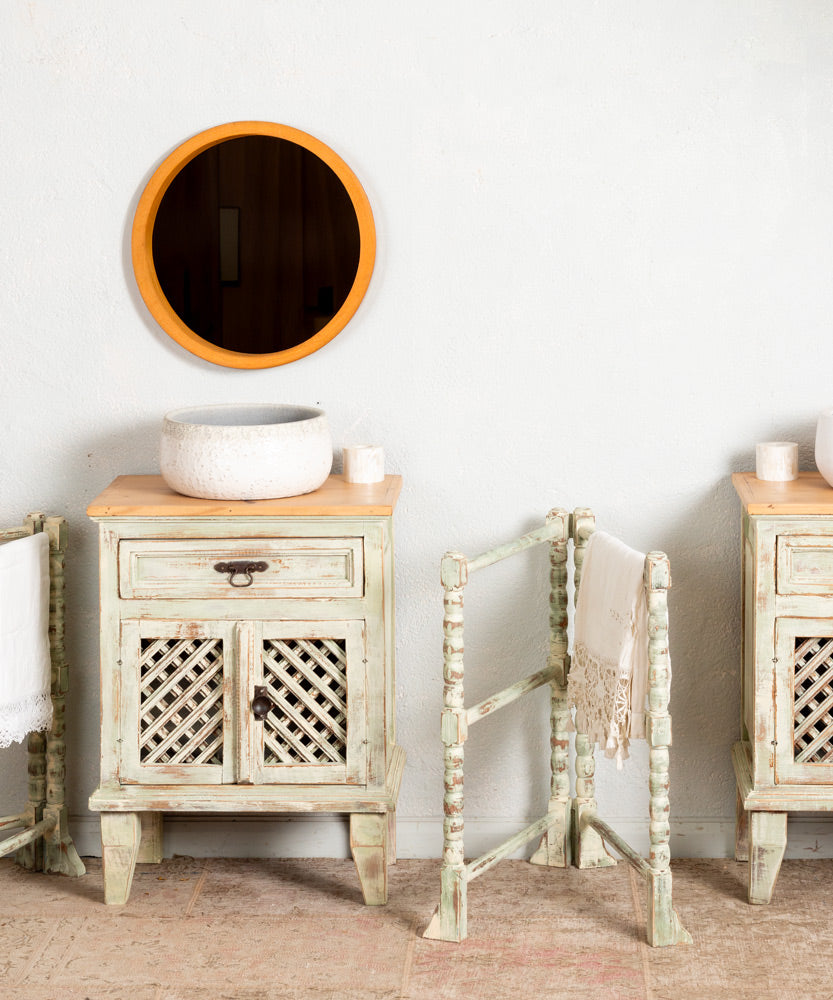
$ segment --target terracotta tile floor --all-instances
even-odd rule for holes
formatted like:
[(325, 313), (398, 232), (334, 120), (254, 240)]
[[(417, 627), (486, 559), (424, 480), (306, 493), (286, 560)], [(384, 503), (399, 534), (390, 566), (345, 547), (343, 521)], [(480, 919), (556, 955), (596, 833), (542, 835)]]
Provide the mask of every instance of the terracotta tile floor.
[(121, 908), (103, 905), (100, 860), (85, 859), (89, 874), (78, 880), (23, 872), (6, 859), (0, 862), (0, 1000), (404, 1000), (530, 1000), (568, 997), (577, 1000), (738, 1000), (831, 1000), (833, 996), (833, 937), (829, 930), (828, 892), (833, 882), (833, 861), (785, 861), (770, 907), (750, 907), (745, 900), (746, 866), (723, 860), (675, 861), (675, 906), (695, 942), (689, 946), (653, 950), (644, 943), (644, 889), (626, 865), (600, 871), (547, 870), (518, 861), (504, 861), (469, 887), (469, 939), (461, 945), (425, 941), (420, 936), (438, 899), (438, 861), (401, 861), (391, 871), (390, 903), (385, 907), (364, 907), (353, 867), (347, 860), (174, 859), (138, 867), (129, 904)]

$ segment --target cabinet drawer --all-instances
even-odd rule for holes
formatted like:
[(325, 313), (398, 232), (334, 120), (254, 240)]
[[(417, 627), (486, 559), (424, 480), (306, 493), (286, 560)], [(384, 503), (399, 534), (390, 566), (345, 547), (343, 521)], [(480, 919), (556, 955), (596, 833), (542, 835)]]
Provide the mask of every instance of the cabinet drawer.
[(364, 589), (363, 538), (203, 539), (188, 540), (122, 539), (119, 543), (119, 594), (124, 599), (178, 598), (187, 599), (214, 598), (339, 598), (362, 597)]
[(777, 564), (776, 577), (777, 593), (784, 595), (833, 595), (833, 535), (808, 535), (779, 535), (777, 539)]

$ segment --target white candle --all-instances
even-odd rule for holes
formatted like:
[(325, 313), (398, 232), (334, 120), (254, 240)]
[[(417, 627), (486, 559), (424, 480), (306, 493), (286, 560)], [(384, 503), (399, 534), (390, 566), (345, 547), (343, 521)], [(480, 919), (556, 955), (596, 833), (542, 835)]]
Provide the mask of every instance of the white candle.
[(790, 481), (798, 478), (798, 443), (778, 441), (760, 443), (756, 445), (756, 476), (759, 480), (770, 481)]
[(373, 483), (382, 481), (385, 475), (384, 468), (384, 452), (381, 447), (368, 445), (357, 445), (343, 447), (343, 469), (345, 480), (352, 483)]

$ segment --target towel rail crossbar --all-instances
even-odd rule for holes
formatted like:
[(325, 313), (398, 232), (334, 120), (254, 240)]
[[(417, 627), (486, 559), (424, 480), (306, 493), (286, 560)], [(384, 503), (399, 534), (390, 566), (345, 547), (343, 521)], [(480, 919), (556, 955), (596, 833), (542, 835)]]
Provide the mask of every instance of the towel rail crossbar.
[[(646, 733), (650, 758), (650, 861), (646, 861), (596, 815), (593, 745), (585, 733), (575, 733), (575, 795), (571, 797), (568, 765), (571, 710), (567, 687), (570, 659), (567, 636), (568, 598), (568, 541), (573, 540), (574, 592), (579, 590), (587, 544), (595, 528), (595, 517), (588, 508), (578, 508), (571, 514), (560, 508), (550, 511), (544, 526), (470, 560), (458, 552), (447, 552), (440, 565), (444, 593), (443, 652), (444, 698), (441, 736), (444, 747), (444, 838), (440, 904), (423, 936), (448, 941), (462, 941), (467, 935), (467, 883), (536, 837), (543, 836), (531, 862), (561, 868), (573, 862), (584, 868), (616, 864), (604, 844), (608, 843), (648, 880), (648, 942), (657, 947), (691, 940), (671, 906), (671, 882), (668, 813), (668, 748), (672, 739), (668, 709), (670, 674), (667, 644), (667, 590), (670, 585), (669, 563), (663, 552), (650, 552), (645, 559), (643, 578), (648, 609), (649, 688)], [(551, 685), (551, 793), (547, 814), (467, 865), (464, 852), (463, 781), (464, 748), (469, 726), (544, 684)], [(467, 709), (464, 702), (464, 591), (471, 573), (546, 541), (550, 547), (550, 640), (547, 666)]]
[(42, 820), (33, 826), (29, 827), (22, 832), (5, 840), (2, 844), (2, 851), (4, 855), (12, 853), (34, 842), (38, 839), (54, 829), (56, 825), (56, 818), (55, 816)]
[(492, 850), (485, 853), (465, 866), (467, 880), (470, 881), (486, 871), (499, 861), (509, 856), (530, 841), (543, 835), (550, 826), (555, 822), (555, 818), (548, 814), (506, 840)]
[(8, 529), (0, 529), (0, 542), (6, 542), (21, 539), (27, 537), (32, 534), (34, 530), (40, 530), (39, 528), (35, 529), (31, 526), (27, 526)]
[(24, 826), (27, 816), (26, 812), (21, 814), (2, 817), (0, 817), (0, 830)]
[(520, 680), (466, 710), (465, 715), (466, 722), (469, 727), (481, 719), (512, 703), (531, 691), (553, 680), (556, 674), (554, 667), (547, 667)]
[(530, 532), (513, 541), (487, 551), (471, 559), (464, 559), (469, 574), (510, 557), (520, 552), (546, 542), (550, 542), (563, 533), (564, 526), (559, 522), (552, 522)]
[(606, 823), (593, 814), (586, 814), (581, 821), (582, 828), (590, 827), (596, 831), (604, 841), (621, 854), (624, 859), (644, 877), (648, 878), (651, 874), (651, 865)]

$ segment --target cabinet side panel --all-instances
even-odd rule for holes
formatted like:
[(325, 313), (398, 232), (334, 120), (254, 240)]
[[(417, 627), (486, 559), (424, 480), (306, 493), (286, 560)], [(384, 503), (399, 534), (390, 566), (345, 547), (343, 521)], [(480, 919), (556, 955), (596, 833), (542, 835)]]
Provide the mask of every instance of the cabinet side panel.
[(121, 669), (119, 650), (119, 610), (117, 596), (118, 566), (118, 533), (101, 524), (99, 545), (100, 603), (100, 694), (101, 732), (101, 785), (109, 784), (118, 780), (119, 767), (120, 705), (121, 698), (120, 687)]
[(367, 600), (366, 639), (367, 681), (366, 704), (368, 767), (368, 787), (384, 787), (387, 769), (386, 748), (388, 725), (385, 671), (388, 652), (387, 623), (385, 613), (385, 555), (386, 533), (381, 522), (368, 522), (365, 533), (366, 596)]
[(775, 710), (774, 700), (775, 620), (775, 571), (777, 524), (767, 517), (752, 518), (751, 552), (750, 557), (754, 566), (754, 578), (749, 591), (750, 618), (747, 636), (747, 671), (753, 674), (749, 689), (754, 710), (751, 714), (749, 732), (752, 746), (753, 778), (755, 786), (769, 785), (773, 784), (774, 768)]
[(741, 657), (741, 740), (750, 741), (754, 732), (754, 643), (751, 639), (754, 635), (755, 587), (755, 570), (753, 530), (750, 518), (744, 512), (742, 534), (742, 577), (741, 592), (742, 614)]

